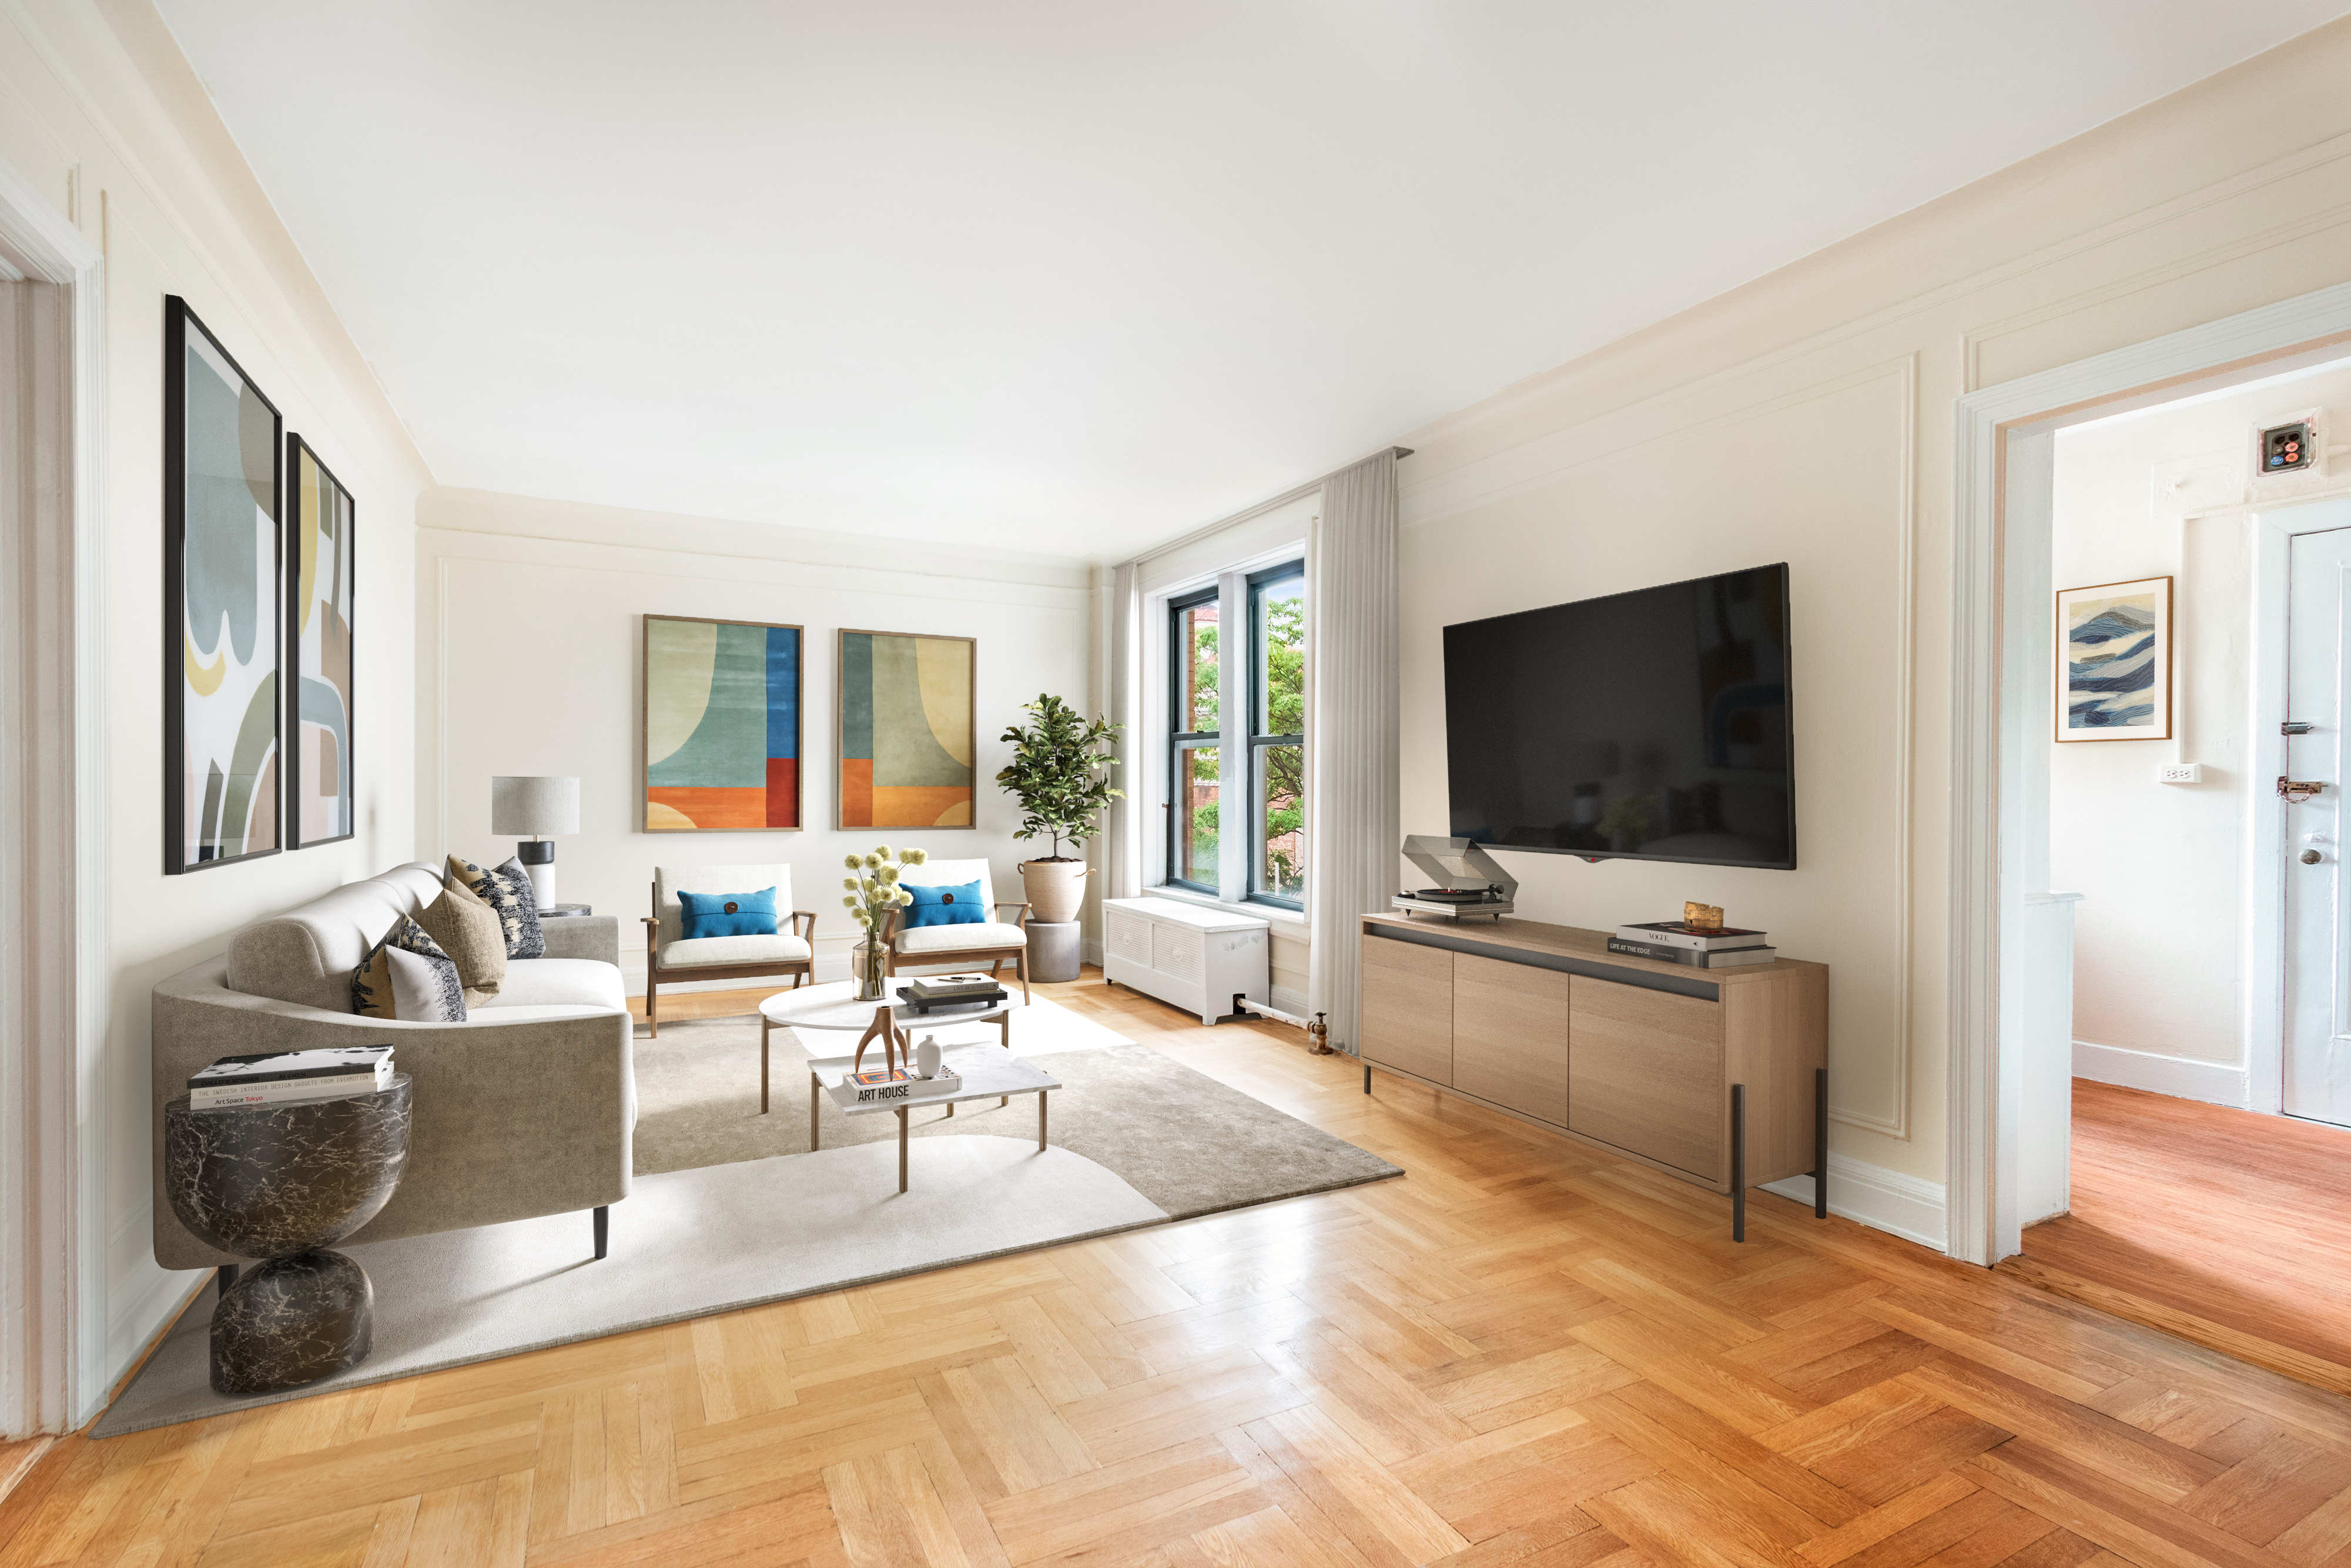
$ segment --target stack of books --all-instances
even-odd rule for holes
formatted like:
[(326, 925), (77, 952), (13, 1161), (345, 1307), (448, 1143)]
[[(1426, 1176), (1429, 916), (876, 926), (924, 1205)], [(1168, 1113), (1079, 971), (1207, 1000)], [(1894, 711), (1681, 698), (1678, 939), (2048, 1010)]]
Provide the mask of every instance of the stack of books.
[(1722, 926), (1702, 927), (1677, 922), (1621, 925), (1605, 944), (1608, 952), (1692, 967), (1720, 967), (1775, 962), (1777, 950), (1768, 945), (1767, 932)]
[(186, 1083), (193, 1109), (306, 1101), (388, 1089), (393, 1078), (392, 1046), (389, 1044), (224, 1057), (190, 1077)]
[(908, 982), (903, 988), (904, 998), (920, 1013), (927, 1014), (934, 1007), (992, 1004), (1007, 999), (1008, 994), (996, 978), (986, 975), (973, 974), (920, 977)]

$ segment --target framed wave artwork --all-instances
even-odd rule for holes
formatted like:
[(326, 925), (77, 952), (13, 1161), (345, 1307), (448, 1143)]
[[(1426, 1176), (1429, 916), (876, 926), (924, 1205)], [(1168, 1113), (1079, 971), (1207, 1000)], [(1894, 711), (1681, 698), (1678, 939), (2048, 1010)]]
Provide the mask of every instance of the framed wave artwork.
[(183, 300), (165, 298), (164, 431), (164, 872), (178, 874), (278, 852), (283, 846), (284, 761), (281, 751), (283, 612), (287, 598), (280, 573), (282, 416)]
[(2062, 591), (2056, 595), (2057, 683), (2054, 739), (2061, 742), (2168, 739), (2172, 732), (2173, 578), (2168, 576)]

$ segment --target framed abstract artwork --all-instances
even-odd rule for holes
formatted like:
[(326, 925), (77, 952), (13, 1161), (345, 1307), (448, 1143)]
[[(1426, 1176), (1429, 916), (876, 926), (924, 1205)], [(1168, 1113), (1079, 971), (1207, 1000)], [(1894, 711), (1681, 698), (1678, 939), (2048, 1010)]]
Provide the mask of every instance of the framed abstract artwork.
[(165, 298), (164, 454), (165, 873), (175, 874), (275, 853), (282, 847), (281, 672), (284, 591), (280, 570), (280, 470), (283, 417), (181, 298)]
[(975, 825), (975, 639), (844, 630), (839, 633), (838, 824), (841, 828), (971, 828)]
[(2173, 578), (2169, 576), (2062, 591), (2056, 596), (2057, 657), (2055, 739), (2061, 742), (2165, 739), (2171, 737)]
[(643, 831), (648, 832), (798, 831), (803, 824), (801, 797), (802, 627), (647, 614), (643, 618)]
[(287, 437), (287, 583), (292, 690), (287, 722), (294, 760), (286, 769), (289, 788), (286, 811), (288, 847), (298, 849), (350, 838), (354, 832), (353, 606), (355, 581), (354, 503), (351, 497), (298, 434)]

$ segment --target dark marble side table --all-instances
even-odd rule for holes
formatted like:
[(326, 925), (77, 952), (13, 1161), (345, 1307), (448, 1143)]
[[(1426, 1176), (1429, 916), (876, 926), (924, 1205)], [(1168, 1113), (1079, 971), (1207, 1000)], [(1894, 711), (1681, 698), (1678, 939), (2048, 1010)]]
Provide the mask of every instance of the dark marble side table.
[(409, 1147), (412, 1080), (398, 1073), (388, 1089), (313, 1101), (194, 1110), (184, 1096), (166, 1105), (165, 1186), (175, 1214), (193, 1234), (223, 1250), (262, 1260), (222, 1292), (211, 1322), (211, 1384), (223, 1395), (257, 1394), (299, 1386), (360, 1364), (371, 1348), (372, 1284), (355, 1260), (328, 1249), (381, 1212), (399, 1184)]

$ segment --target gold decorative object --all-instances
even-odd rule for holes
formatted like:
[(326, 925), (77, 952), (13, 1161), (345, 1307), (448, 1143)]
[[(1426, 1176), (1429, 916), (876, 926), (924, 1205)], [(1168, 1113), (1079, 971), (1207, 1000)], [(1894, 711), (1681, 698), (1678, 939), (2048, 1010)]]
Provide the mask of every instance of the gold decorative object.
[(1721, 907), (1686, 900), (1683, 915), (1683, 925), (1694, 930), (1720, 930), (1724, 925), (1724, 912)]

